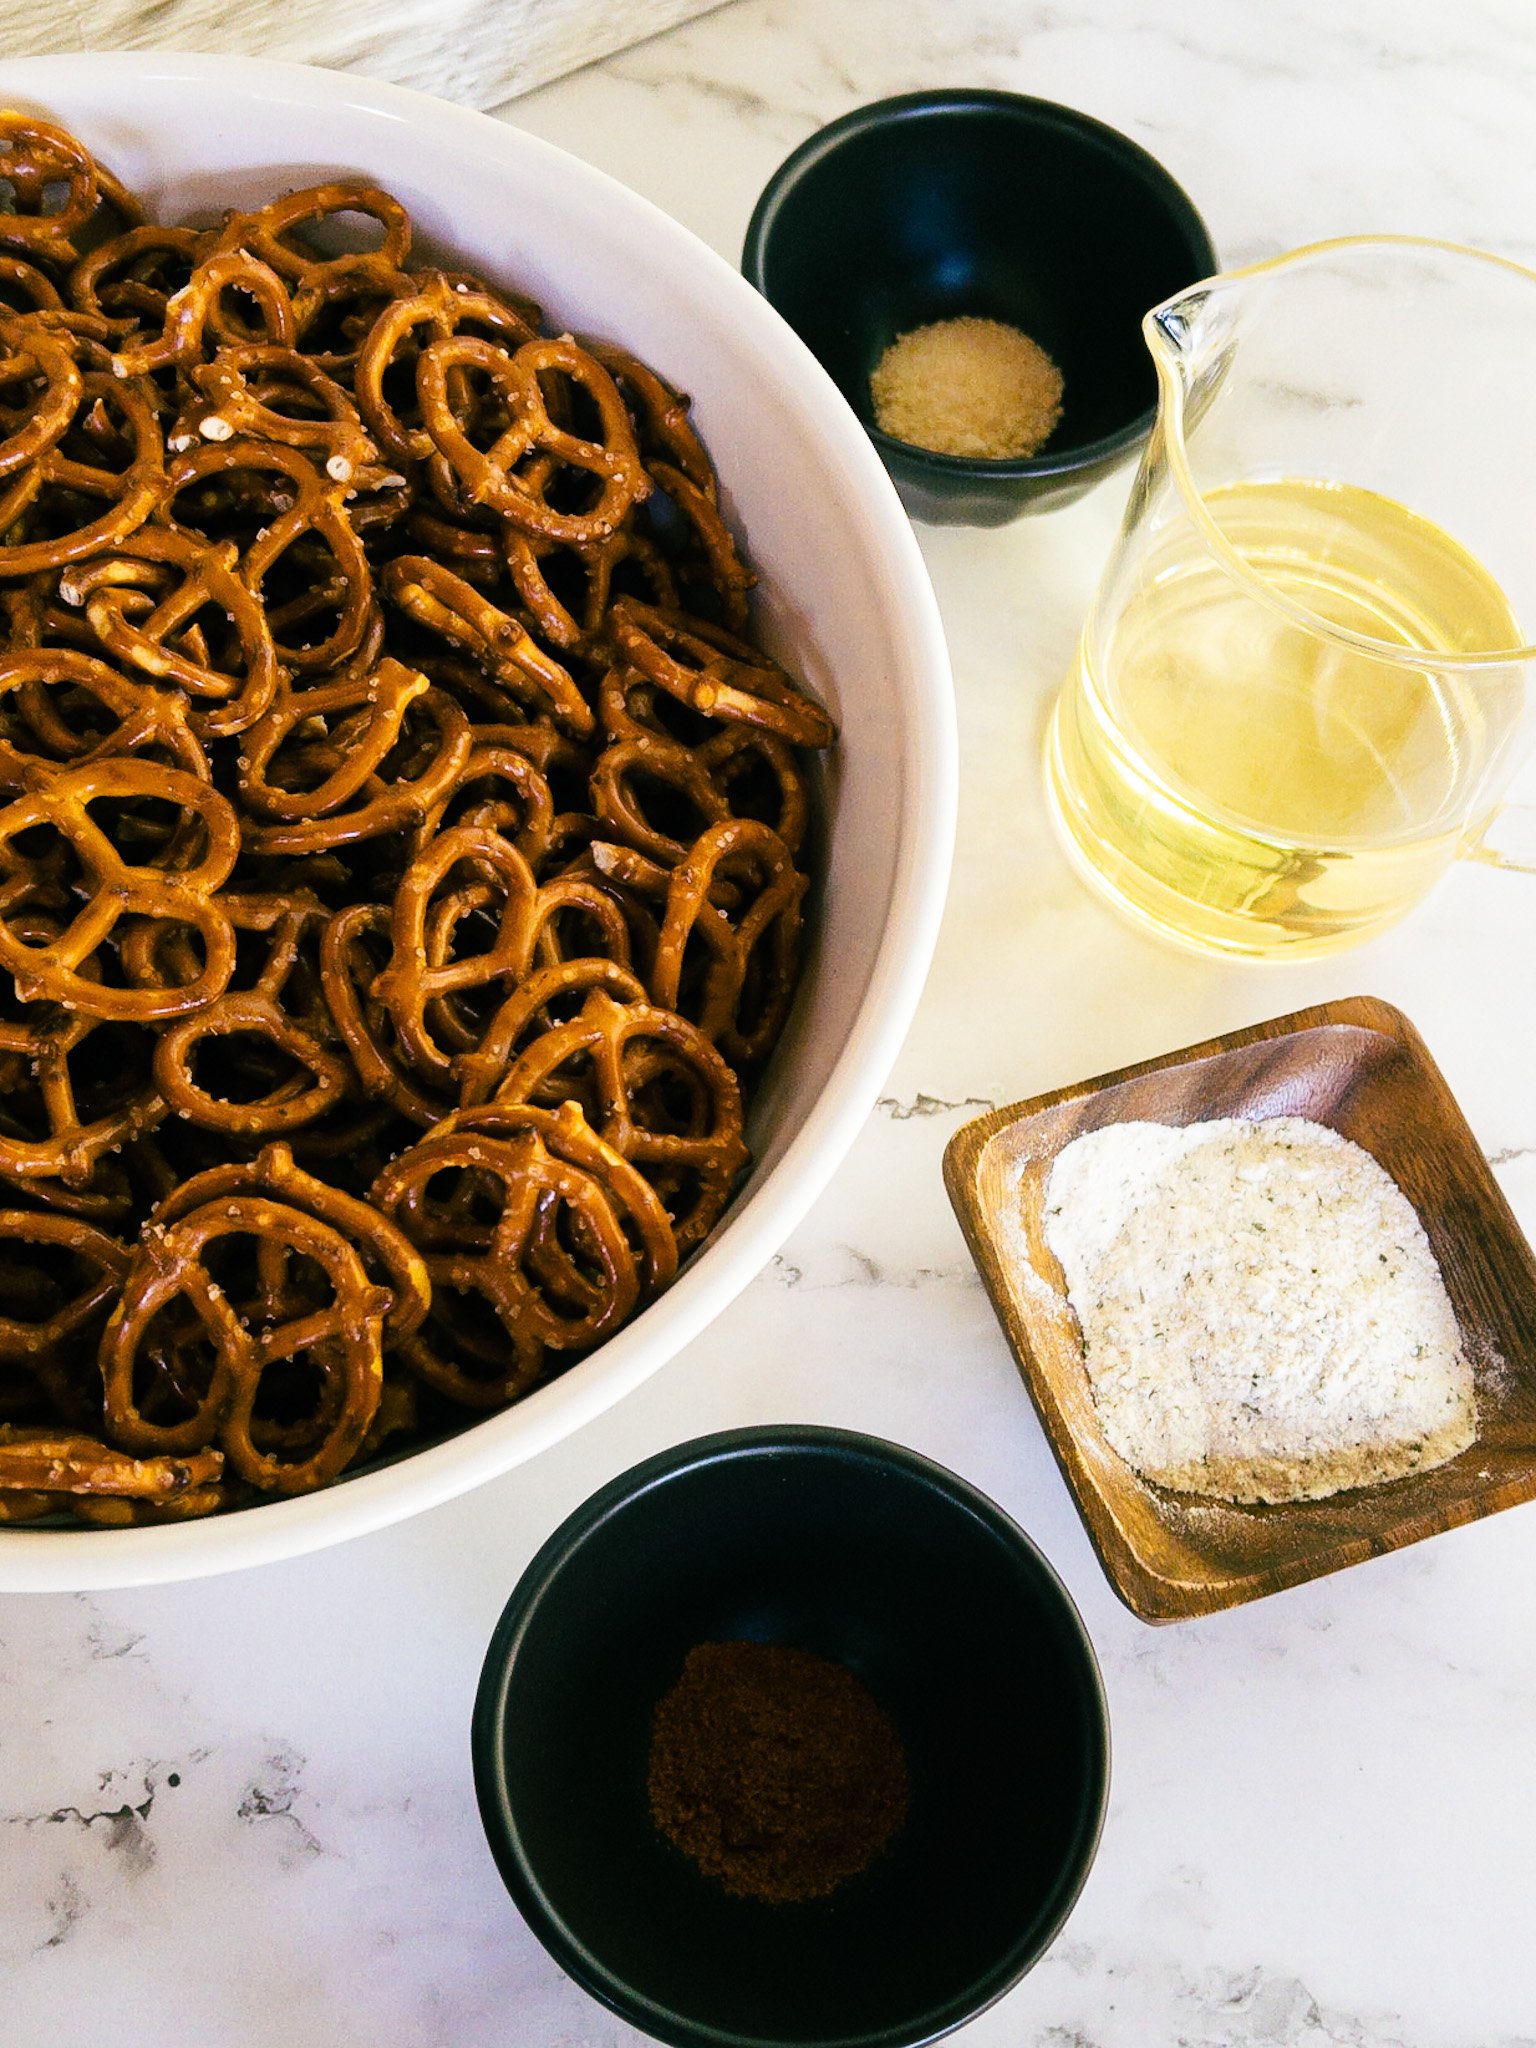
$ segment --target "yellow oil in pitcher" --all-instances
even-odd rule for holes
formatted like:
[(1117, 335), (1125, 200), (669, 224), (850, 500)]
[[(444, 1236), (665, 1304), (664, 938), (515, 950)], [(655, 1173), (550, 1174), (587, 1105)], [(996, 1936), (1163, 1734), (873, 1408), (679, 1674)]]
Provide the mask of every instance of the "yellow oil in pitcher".
[(1206, 947), (1258, 956), (1328, 951), (1405, 912), (1466, 840), (1468, 807), (1521, 714), (1522, 683), (1515, 667), (1460, 671), (1435, 667), (1434, 655), (1520, 647), (1522, 636), (1504, 593), (1479, 563), (1439, 528), (1388, 498), (1351, 486), (1287, 479), (1213, 491), (1204, 502), (1222, 536), (1270, 591), (1325, 625), (1403, 650), (1389, 656), (1357, 649), (1256, 596), (1185, 527), (1143, 566), (1143, 578), (1100, 641), (1092, 621), (1052, 719), (1047, 748), (1047, 790), (1069, 846), (1122, 905), (1169, 935)]

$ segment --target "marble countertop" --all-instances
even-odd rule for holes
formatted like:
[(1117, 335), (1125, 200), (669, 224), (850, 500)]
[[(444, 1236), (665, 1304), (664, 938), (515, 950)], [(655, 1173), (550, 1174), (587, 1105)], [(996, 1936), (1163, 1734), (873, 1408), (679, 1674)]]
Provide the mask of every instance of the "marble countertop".
[[(984, 2048), (1536, 2048), (1536, 1627), (1536, 1509), (1519, 1510), (1230, 1614), (1156, 1631), (1134, 1620), (1104, 1582), (964, 1250), (938, 1175), (943, 1142), (966, 1115), (1312, 1001), (1364, 991), (1398, 1002), (1424, 1031), (1526, 1226), (1536, 1230), (1536, 882), (1464, 865), (1398, 930), (1334, 962), (1269, 970), (1201, 963), (1139, 937), (1086, 897), (1050, 840), (1037, 783), (1038, 732), (1119, 515), (1124, 476), (1070, 511), (991, 532), (922, 533), (954, 652), (963, 758), (960, 839), (949, 912), (925, 1002), (885, 1097), (829, 1192), (767, 1271), (703, 1337), (624, 1404), (506, 1480), (401, 1528), (292, 1564), (162, 1591), (0, 1600), (0, 2045), (23, 2048), (64, 2035), (131, 2048), (620, 2048), (639, 2039), (566, 1982), (514, 1914), (483, 1844), (470, 1785), (466, 1728), (481, 1655), (509, 1588), (544, 1535), (597, 1484), (666, 1444), (722, 1425), (788, 1419), (852, 1425), (919, 1447), (990, 1491), (1040, 1543), (1076, 1596), (1102, 1660), (1115, 1736), (1114, 1785), (1101, 1853), (1069, 1926), (1041, 1966), (961, 2038)], [(932, 84), (1018, 88), (1078, 105), (1145, 142), (1192, 193), (1229, 261), (1352, 229), (1422, 231), (1536, 260), (1536, 25), (1526, 0), (1272, 0), (738, 0), (714, 14), (497, 111), (634, 184), (734, 260), (753, 199), (777, 161), (815, 126), (865, 99)]]

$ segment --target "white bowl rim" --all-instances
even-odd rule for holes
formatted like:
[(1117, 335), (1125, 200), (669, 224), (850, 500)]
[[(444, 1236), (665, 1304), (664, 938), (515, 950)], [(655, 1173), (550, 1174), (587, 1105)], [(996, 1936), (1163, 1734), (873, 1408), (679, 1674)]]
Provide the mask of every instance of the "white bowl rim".
[(906, 714), (912, 725), (896, 864), (884, 931), (858, 1014), (823, 1089), (783, 1153), (662, 1299), (600, 1348), (601, 1373), (570, 1371), (524, 1401), (439, 1443), (320, 1491), (210, 1518), (122, 1530), (0, 1528), (0, 1591), (89, 1591), (194, 1578), (281, 1560), (372, 1532), (456, 1498), (551, 1446), (617, 1402), (700, 1333), (770, 1260), (825, 1187), (862, 1128), (907, 1034), (928, 973), (944, 907), (954, 843), (958, 794), (958, 746), (952, 676), (942, 623), (921, 551), (880, 459), (832, 380), (778, 312), (701, 239), (615, 178), (512, 124), (413, 90), (319, 67), (268, 59), (132, 51), (24, 57), (0, 63), (0, 95), (44, 109), (94, 87), (130, 103), (135, 87), (158, 81), (326, 110), (337, 104), (481, 145), (494, 133), (507, 153), (541, 163), (551, 175), (588, 184), (640, 234), (706, 274), (761, 357), (789, 366), (798, 398), (835, 460), (855, 481), (879, 550), (892, 569), (883, 595), (908, 658)]

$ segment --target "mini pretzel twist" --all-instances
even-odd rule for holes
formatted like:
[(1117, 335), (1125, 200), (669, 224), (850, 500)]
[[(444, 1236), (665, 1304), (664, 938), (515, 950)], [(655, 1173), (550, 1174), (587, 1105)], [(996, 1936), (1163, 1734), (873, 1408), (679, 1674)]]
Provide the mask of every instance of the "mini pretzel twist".
[(488, 1103), (508, 1074), (519, 1051), (579, 1009), (582, 1001), (594, 989), (600, 989), (622, 1004), (645, 1001), (646, 989), (628, 967), (601, 955), (561, 960), (535, 970), (508, 995), (477, 1046), (463, 1053), (454, 1064), (460, 1085), (460, 1102), (465, 1108)]
[[(426, 429), (474, 505), (486, 505), (524, 532), (556, 541), (582, 543), (605, 539), (651, 491), (622, 398), (606, 372), (568, 337), (527, 343), (511, 356), (488, 342), (460, 334), (430, 345), (418, 360), (417, 395)], [(454, 409), (452, 373), (468, 370), (486, 379), (510, 421), (485, 450), (476, 447)], [(593, 478), (596, 500), (582, 512), (556, 511), (530, 474), (518, 472), (518, 464), (534, 452)], [(603, 441), (592, 441), (564, 430), (551, 418), (539, 379), (550, 372), (564, 375), (593, 401), (601, 424)]]
[[(125, 539), (147, 521), (162, 494), (163, 444), (153, 401), (147, 390), (99, 371), (82, 372), (74, 425), (97, 416), (116, 422), (126, 461), (120, 467), (87, 459), (86, 447), (75, 452), (70, 428), (25, 468), (15, 472), (0, 494), (0, 533), (7, 533), (50, 511), (61, 494), (73, 508), (75, 500), (106, 499), (109, 508), (94, 519), (41, 538), (0, 543), (0, 578), (17, 578), (80, 561)], [(40, 351), (43, 329), (31, 335), (30, 347)], [(73, 509), (59, 517), (79, 517)]]
[(427, 1093), (401, 1045), (391, 1012), (375, 993), (378, 976), (390, 958), (391, 911), (386, 905), (359, 903), (334, 913), (322, 939), (322, 976), (326, 999), (336, 1030), (345, 1044), (361, 1091), (368, 1099), (383, 1102), (423, 1129), (433, 1126), (445, 1111), (444, 1101)]
[[(468, 1408), (499, 1406), (528, 1392), (547, 1369), (548, 1354), (588, 1350), (627, 1318), (640, 1298), (642, 1282), (635, 1249), (618, 1214), (600, 1163), (580, 1164), (529, 1124), (502, 1138), (468, 1130), (432, 1133), (386, 1169), (369, 1196), (408, 1233), (435, 1246), (424, 1254), (434, 1291), (432, 1312), (421, 1333), (401, 1345), (402, 1357), (418, 1378)], [(431, 1187), (455, 1172), (469, 1180), (496, 1214), (489, 1228), (469, 1219), (461, 1234), (425, 1212)], [(451, 1306), (471, 1294), (487, 1302), (504, 1334), (511, 1359), (493, 1360)], [(642, 1231), (656, 1271), (666, 1268), (666, 1242), (649, 1199)]]
[[(122, 1070), (106, 1102), (97, 1101), (95, 1114), (82, 1119), (72, 1061), (98, 1028), (98, 1021), (86, 1014), (49, 1008), (44, 1021), (26, 1025), (0, 1020), (0, 1048), (27, 1063), (44, 1132), (25, 1135), (0, 1129), (0, 1173), (25, 1184), (57, 1179), (70, 1189), (83, 1189), (92, 1179), (98, 1161), (162, 1122), (168, 1106), (147, 1071)], [(6, 1094), (13, 1100), (22, 1092), (13, 1081)]]
[(10, 394), (14, 387), (40, 385), (42, 390), (22, 399), (19, 425), (0, 444), (0, 476), (10, 476), (32, 464), (60, 443), (75, 418), (84, 389), (83, 378), (67, 340), (36, 323), (14, 319), (0, 319), (0, 345), (7, 351), (0, 363), (0, 393)]
[(158, 495), (166, 502), (175, 526), (177, 500), (221, 477), (248, 474), (267, 479), (269, 519), (244, 551), (240, 564), (241, 581), (265, 605), (264, 585), (286, 555), (302, 544), (312, 543), (330, 559), (336, 584), (338, 620), (332, 632), (316, 642), (283, 640), (270, 609), (267, 622), (279, 662), (290, 670), (312, 675), (334, 671), (362, 648), (372, 620), (372, 574), (363, 542), (345, 515), (343, 485), (326, 481), (315, 469), (302, 449), (242, 436), (180, 451), (170, 464)]
[[(234, 964), (234, 931), (212, 897), (233, 867), (239, 844), (239, 825), (229, 803), (208, 784), (179, 771), (132, 758), (111, 758), (62, 771), (46, 786), (0, 809), (0, 864), (17, 860), (16, 841), (39, 826), (49, 827), (70, 844), (89, 886), (89, 898), (65, 930), (41, 947), (27, 943), (13, 923), (0, 916), (0, 965), (11, 973), (23, 1000), (60, 1002), (87, 1016), (145, 1023), (179, 1016), (203, 1006), (226, 987)], [(200, 934), (204, 957), (200, 971), (180, 986), (118, 989), (81, 971), (125, 916), (186, 925)], [(90, 814), (89, 805), (104, 798), (152, 798), (192, 814), (203, 827), (207, 844), (200, 861), (180, 872), (128, 863)]]
[[(652, 603), (674, 609), (679, 601), (677, 582), (667, 558), (652, 540), (627, 525), (604, 538), (575, 546), (539, 541), (509, 525), (503, 532), (501, 552), (518, 595), (544, 636), (562, 650), (598, 653), (618, 571), (625, 570), (627, 590), (639, 579)], [(583, 580), (583, 594), (568, 605), (557, 593), (552, 578), (558, 569), (573, 567)]]
[[(286, 1143), (267, 1144), (251, 1163), (232, 1162), (203, 1172), (167, 1195), (156, 1209), (156, 1218), (164, 1227), (181, 1221), (197, 1209), (235, 1193), (265, 1193), (332, 1226), (345, 1235), (363, 1261), (371, 1281), (387, 1289), (392, 1297), (384, 1312), (384, 1331), (390, 1342), (405, 1338), (421, 1325), (430, 1303), (430, 1283), (423, 1263), (410, 1241), (376, 1208), (303, 1170)], [(265, 1276), (268, 1294), (275, 1298), (276, 1288), (270, 1270)]]
[[(67, 1434), (51, 1429), (0, 1427), (0, 1489), (39, 1492), (48, 1496), (82, 1494), (162, 1505), (218, 1479), (224, 1460), (218, 1451), (201, 1450), (185, 1457), (153, 1456), (139, 1459), (84, 1434)], [(37, 1510), (44, 1513), (54, 1504), (50, 1497)]]
[[(734, 1065), (751, 1065), (765, 1058), (780, 1034), (795, 987), (804, 882), (777, 833), (752, 819), (730, 819), (707, 829), (668, 879), (666, 908), (651, 977), (651, 994), (656, 1003), (691, 1016)], [(739, 883), (744, 904), (731, 916), (714, 901), (724, 879)], [(701, 943), (706, 955), (697, 992), (684, 990), (692, 945)]]
[(810, 824), (810, 803), (806, 776), (791, 747), (781, 738), (756, 726), (732, 724), (697, 748), (697, 759), (723, 797), (732, 816), (758, 816), (774, 830), (793, 858), (800, 857)]
[[(231, 322), (220, 310), (224, 292), (237, 291), (253, 303), (262, 322), (260, 333), (265, 340), (283, 347), (292, 343), (296, 331), (292, 306), (285, 284), (270, 267), (241, 250), (219, 251), (195, 266), (188, 281), (165, 299), (162, 330), (156, 338), (121, 349), (111, 359), (114, 375), (139, 376), (175, 367), (190, 370), (202, 362), (211, 330), (217, 342), (231, 340)], [(94, 301), (98, 259), (78, 266), (74, 277), (83, 280), (86, 291)], [(250, 323), (243, 323), (243, 339), (251, 340)]]
[[(58, 581), (64, 603), (83, 609), (101, 647), (123, 667), (185, 691), (197, 702), (189, 717), (194, 730), (207, 739), (241, 733), (263, 715), (278, 690), (281, 673), (265, 610), (239, 576), (237, 550), (229, 543), (209, 543), (175, 530), (144, 528), (92, 562), (67, 568)], [(211, 607), (226, 619), (233, 635), (226, 666), (211, 655), (197, 620)], [(189, 627), (198, 637), (188, 644)]]
[[(85, 1428), (99, 1423), (99, 1386), (94, 1391), (96, 1349), (102, 1326), (118, 1295), (130, 1261), (130, 1247), (75, 1217), (31, 1209), (0, 1210), (0, 1240), (12, 1286), (3, 1296), (7, 1313), (0, 1314), (0, 1364), (17, 1369), (34, 1381), (55, 1415)], [(67, 1280), (30, 1263), (41, 1248), (73, 1269)], [(14, 1285), (23, 1276), (32, 1283), (23, 1290)], [(33, 1313), (16, 1313), (25, 1306)]]
[[(17, 715), (0, 741), (0, 791), (14, 795), (43, 785), (65, 769), (87, 765), (99, 759), (154, 751), (164, 755), (171, 764), (202, 781), (211, 780), (206, 754), (190, 727), (186, 702), (180, 694), (133, 683), (103, 662), (70, 649), (32, 648), (0, 655), (0, 716), (15, 698)], [(62, 713), (54, 695), (106, 711), (119, 722), (101, 737), (80, 733)]]
[[(411, 224), (405, 209), (390, 195), (363, 181), (339, 180), (298, 190), (255, 211), (230, 213), (217, 238), (217, 250), (244, 249), (261, 260), (292, 284), (311, 287), (359, 272), (398, 272), (404, 268), (411, 245)], [(326, 218), (346, 214), (370, 215), (383, 229), (379, 247), (365, 254), (347, 253), (327, 257), (293, 239)]]
[(132, 227), (105, 240), (77, 261), (66, 283), (71, 307), (88, 315), (122, 323), (134, 334), (163, 327), (170, 298), (189, 280), (205, 237), (191, 228), (148, 224)]
[(207, 404), (192, 415), (202, 438), (227, 440), (233, 435), (254, 436), (268, 443), (313, 450), (328, 479), (344, 485), (375, 462), (379, 451), (365, 430), (355, 403), (337, 382), (291, 346), (286, 336), (283, 342), (222, 347), (212, 362), (195, 366), (189, 374)]
[[(547, 1110), (526, 1104), (490, 1103), (458, 1111), (444, 1121), (435, 1135), (446, 1139), (480, 1135), (506, 1140), (528, 1130), (536, 1134), (550, 1153), (584, 1170), (600, 1182), (635, 1252), (643, 1298), (650, 1299), (672, 1282), (678, 1267), (677, 1244), (667, 1212), (645, 1177), (590, 1127), (577, 1105), (569, 1100)], [(547, 1274), (558, 1274), (560, 1290), (567, 1300), (581, 1300), (586, 1286), (546, 1213), (537, 1229), (533, 1256)]]
[(540, 884), (532, 915), (528, 966), (550, 967), (573, 958), (598, 955), (627, 968), (631, 957), (629, 927), (624, 908), (597, 875), (575, 864)]
[[(170, 1455), (219, 1447), (237, 1475), (263, 1490), (290, 1493), (308, 1491), (335, 1477), (357, 1451), (373, 1419), (382, 1383), (382, 1331), (392, 1297), (389, 1288), (372, 1285), (358, 1253), (334, 1224), (260, 1192), (230, 1191), (189, 1210), (168, 1225), (151, 1218), (105, 1332), (101, 1357), (107, 1421), (115, 1438), (129, 1449)], [(159, 1318), (179, 1308), (194, 1317), (213, 1360), (204, 1386), (183, 1388), (187, 1413), (175, 1420), (152, 1421), (141, 1410), (135, 1392), (135, 1368)], [(247, 1313), (232, 1303), (206, 1264), (227, 1240), (239, 1238), (270, 1247), (286, 1261), (296, 1254), (322, 1276), (323, 1298), (313, 1304), (303, 1291), (277, 1290), (280, 1320), (266, 1321), (259, 1296)], [(263, 1449), (256, 1405), (266, 1376), (302, 1357), (310, 1360), (321, 1382), (311, 1415), (290, 1432), (298, 1448)]]
[[(284, 904), (281, 898), (235, 904), (226, 896), (224, 903), (234, 925), (271, 932), (270, 955), (251, 989), (227, 990), (202, 1008), (171, 1023), (157, 1040), (153, 1065), (158, 1090), (171, 1111), (203, 1127), (243, 1137), (263, 1137), (311, 1124), (345, 1099), (351, 1087), (351, 1063), (306, 1020), (293, 1014), (283, 998), (299, 964), (304, 934), (326, 918), (321, 905)], [(235, 1035), (264, 1041), (293, 1071), (277, 1079), (268, 1094), (238, 1101), (220, 1095), (194, 1078), (198, 1054), (213, 1040)]]
[[(485, 828), (461, 827), (439, 835), (400, 883), (391, 914), (392, 957), (373, 985), (376, 996), (388, 1008), (406, 1056), (428, 1076), (446, 1084), (452, 1077), (453, 1055), (437, 1043), (428, 1024), (428, 1007), (445, 996), (459, 996), (500, 983), (513, 984), (523, 977), (533, 949), (538, 886), (525, 860), (509, 842)], [(494, 933), (489, 947), (461, 958), (451, 957), (452, 925), (432, 927), (433, 912), (449, 878), (462, 863), (471, 869), (477, 882), (489, 876), (487, 908), (494, 912)]]
[(382, 579), (387, 596), (417, 622), (465, 650), (532, 712), (546, 714), (562, 730), (583, 738), (594, 730), (595, 717), (568, 671), (542, 649), (520, 621), (500, 609), (465, 580), (436, 563), (419, 556), (403, 556), (390, 563)]
[(419, 354), (419, 337), (445, 341), (467, 325), (515, 349), (536, 338), (535, 329), (512, 307), (487, 292), (452, 280), (440, 273), (425, 272), (413, 293), (397, 298), (380, 312), (358, 354), (354, 387), (361, 412), (382, 448), (400, 462), (428, 460), (436, 446), (425, 426), (406, 426), (385, 396), (384, 385), (390, 370), (414, 348)]
[(670, 823), (681, 810), (695, 821), (699, 830), (730, 818), (730, 806), (697, 751), (656, 735), (642, 734), (607, 747), (594, 763), (591, 778), (594, 812), (608, 831), (661, 865), (672, 867), (685, 858), (692, 839), (681, 839), (651, 822), (644, 802), (647, 791), (655, 792)]
[(796, 689), (784, 672), (760, 652), (719, 628), (625, 598), (615, 601), (610, 616), (610, 631), (623, 657), (657, 686), (706, 716), (761, 727), (794, 744), (816, 747), (828, 745), (836, 732), (826, 713)]
[[(319, 676), (337, 670), (363, 647), (373, 620), (373, 576), (360, 535), (344, 513), (345, 487), (337, 483), (324, 488), (311, 471), (311, 480), (290, 509), (280, 512), (247, 549), (242, 566), (245, 583), (269, 606), (268, 614), (280, 660), (293, 672)], [(301, 602), (295, 605), (295, 621), (304, 631), (291, 635), (279, 630), (280, 613), (272, 611), (264, 586), (285, 557), (298, 552), (301, 542), (331, 561), (332, 570), (318, 579), (312, 571), (306, 579), (313, 588), (318, 581), (323, 602), (335, 605), (336, 623), (331, 633), (315, 641), (308, 636), (309, 609)]]
[(516, 728), (473, 728), (473, 747), (462, 769), (413, 832), (408, 850), (414, 862), (440, 832), (453, 825), (488, 826), (512, 841), (536, 873), (547, 851), (556, 818), (548, 777), (514, 739), (501, 737)]
[[(107, 175), (75, 137), (51, 123), (13, 111), (0, 112), (0, 176), (11, 187), (11, 206), (0, 214), (0, 245), (37, 259), (61, 265), (73, 264), (78, 254), (73, 238), (92, 220), (102, 197), (109, 201), (126, 226), (138, 223), (138, 209), (114, 178)], [(48, 196), (62, 186), (64, 195), (56, 206)]]
[[(268, 816), (245, 829), (245, 843), (254, 853), (307, 855), (414, 827), (432, 811), (465, 768), (473, 750), (471, 729), (462, 708), (445, 692), (432, 688), (424, 675), (386, 657), (375, 672), (285, 695), (252, 733), (240, 770), (242, 790), (252, 809)], [(402, 728), (414, 705), (420, 709), (424, 739), (418, 758), (386, 772), (400, 750)], [(329, 719), (333, 729), (292, 746), (293, 736)], [(286, 790), (272, 781), (273, 771), (281, 764), (300, 787)]]
[[(741, 1092), (734, 1072), (699, 1029), (676, 1014), (647, 1003), (617, 1003), (600, 988), (589, 995), (578, 1017), (549, 1029), (518, 1057), (497, 1093), (496, 1102), (547, 1105), (575, 1099), (606, 1143), (638, 1167), (691, 1177), (697, 1183), (697, 1197), (686, 1217), (672, 1212), (680, 1254), (702, 1240), (728, 1202), (736, 1178), (749, 1159), (743, 1135)], [(689, 1105), (678, 1129), (675, 1112), (653, 1106), (646, 1092), (666, 1072), (685, 1087)]]
[(654, 475), (657, 457), (669, 464), (713, 503), (718, 495), (713, 465), (690, 420), (691, 399), (674, 390), (648, 366), (625, 349), (607, 341), (583, 339), (583, 346), (609, 373), (625, 399), (634, 423), (640, 451)]
[(652, 461), (649, 471), (653, 481), (692, 528), (702, 555), (705, 582), (713, 594), (720, 625), (735, 636), (745, 632), (748, 619), (747, 595), (756, 580), (739, 555), (733, 536), (719, 508), (713, 490), (703, 488), (682, 470), (668, 463)]

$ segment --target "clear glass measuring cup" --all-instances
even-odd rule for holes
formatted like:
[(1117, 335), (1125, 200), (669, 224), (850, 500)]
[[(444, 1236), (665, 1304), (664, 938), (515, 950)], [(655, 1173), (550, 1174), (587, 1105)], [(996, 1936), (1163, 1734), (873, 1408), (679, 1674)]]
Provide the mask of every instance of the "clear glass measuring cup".
[(1536, 273), (1490, 255), (1418, 238), (1382, 237), (1332, 240), (1194, 286), (1152, 311), (1143, 326), (1159, 374), (1160, 410), (1118, 541), (1048, 731), (1046, 789), (1065, 843), (1091, 881), (1142, 922), (1200, 948), (1258, 957), (1299, 957), (1340, 947), (1400, 917), (1459, 853), (1494, 859), (1482, 836), (1531, 738), (1536, 619)]

